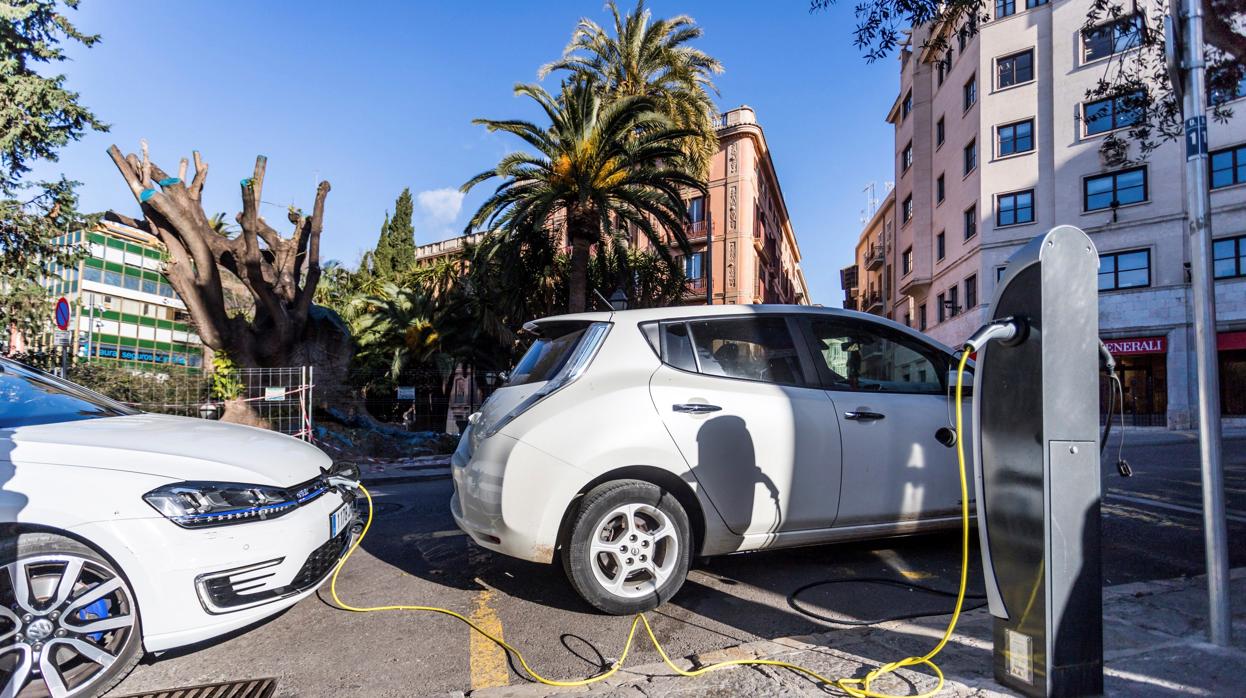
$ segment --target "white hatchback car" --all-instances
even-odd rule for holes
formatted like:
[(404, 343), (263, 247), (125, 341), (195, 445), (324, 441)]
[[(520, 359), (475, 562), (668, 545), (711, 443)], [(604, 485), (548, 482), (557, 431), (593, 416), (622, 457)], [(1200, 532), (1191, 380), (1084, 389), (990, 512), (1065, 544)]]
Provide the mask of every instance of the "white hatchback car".
[(203, 420), (141, 413), (73, 384), (6, 360), (0, 360), (0, 696), (99, 696), (125, 676), (146, 651), (158, 652), (212, 638), (267, 618), (310, 594), (328, 576), (357, 531), (349, 473), (332, 472), (331, 460), (315, 447), (288, 436), (258, 429)]
[(481, 546), (525, 560), (552, 563), (557, 553), (573, 586), (593, 607), (621, 615), (648, 609), (669, 599), (682, 585), (692, 557), (914, 533), (959, 525), (960, 501), (949, 394), (954, 351), (915, 331), (877, 316), (823, 308), (739, 305), (579, 314), (542, 319), (526, 326), (537, 338), (510, 377), (472, 418), (453, 458), (452, 512), (457, 524)]

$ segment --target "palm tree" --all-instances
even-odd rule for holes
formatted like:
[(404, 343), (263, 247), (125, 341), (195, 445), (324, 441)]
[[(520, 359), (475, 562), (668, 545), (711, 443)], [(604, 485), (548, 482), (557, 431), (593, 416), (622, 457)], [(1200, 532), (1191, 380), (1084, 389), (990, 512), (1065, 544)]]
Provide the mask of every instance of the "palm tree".
[(614, 35), (588, 18), (581, 19), (560, 59), (542, 67), (538, 75), (542, 78), (555, 70), (565, 70), (577, 75), (590, 77), (608, 100), (631, 96), (645, 96), (654, 100), (658, 110), (670, 118), (674, 125), (694, 132), (681, 144), (695, 174), (703, 178), (708, 176), (710, 162), (718, 147), (716, 133), (717, 109), (710, 94), (717, 94), (711, 75), (723, 72), (721, 62), (687, 44), (704, 33), (691, 17), (684, 15), (654, 21), (641, 0), (627, 16), (622, 16), (612, 0), (606, 5), (612, 14)]
[(548, 245), (550, 221), (563, 220), (571, 250), (569, 265), (569, 311), (582, 312), (586, 307), (590, 247), (609, 237), (616, 223), (630, 224), (645, 234), (662, 255), (669, 256), (659, 226), (668, 230), (682, 249), (689, 250), (684, 231), (688, 215), (681, 193), (685, 188), (705, 193), (705, 185), (681, 165), (680, 141), (693, 132), (673, 127), (669, 119), (656, 111), (652, 98), (626, 95), (605, 104), (589, 79), (577, 78), (565, 84), (557, 100), (538, 85), (516, 85), (515, 92), (535, 100), (552, 123), (547, 129), (522, 120), (474, 120), (490, 130), (512, 133), (527, 142), (536, 153), (516, 152), (503, 157), (496, 167), (478, 174), (461, 187), (464, 192), (494, 177), (504, 180), (470, 219), (467, 229), (496, 229), (517, 245)]
[(440, 336), (433, 322), (427, 296), (417, 289), (400, 288), (391, 283), (385, 285), (380, 294), (362, 296), (352, 301), (348, 309), (348, 318), (360, 349), (358, 355), (362, 362), (388, 363), (391, 378), (397, 379), (402, 370), (412, 364), (425, 363), (435, 358), (440, 348)]

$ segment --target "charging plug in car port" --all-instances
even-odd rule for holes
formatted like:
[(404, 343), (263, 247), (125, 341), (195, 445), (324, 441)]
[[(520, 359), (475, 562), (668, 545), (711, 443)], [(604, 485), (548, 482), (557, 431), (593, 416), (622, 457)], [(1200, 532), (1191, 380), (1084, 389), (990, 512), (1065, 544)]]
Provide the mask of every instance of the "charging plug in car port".
[(945, 447), (951, 448), (955, 446), (957, 439), (956, 432), (952, 429), (948, 427), (942, 427), (936, 431), (935, 436), (936, 440)]

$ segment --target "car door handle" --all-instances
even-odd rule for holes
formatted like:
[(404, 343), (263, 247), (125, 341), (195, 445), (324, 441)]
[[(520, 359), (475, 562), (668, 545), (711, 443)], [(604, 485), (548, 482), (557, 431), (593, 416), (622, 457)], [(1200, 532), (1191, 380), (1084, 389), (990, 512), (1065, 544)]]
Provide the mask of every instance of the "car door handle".
[(867, 421), (880, 420), (885, 418), (885, 415), (877, 412), (857, 410), (858, 411), (848, 411), (844, 412), (845, 419), (857, 421)]
[(702, 403), (686, 403), (684, 404), (676, 404), (672, 405), (673, 411), (677, 412), (693, 414), (701, 414), (719, 411), (722, 409), (720, 406)]

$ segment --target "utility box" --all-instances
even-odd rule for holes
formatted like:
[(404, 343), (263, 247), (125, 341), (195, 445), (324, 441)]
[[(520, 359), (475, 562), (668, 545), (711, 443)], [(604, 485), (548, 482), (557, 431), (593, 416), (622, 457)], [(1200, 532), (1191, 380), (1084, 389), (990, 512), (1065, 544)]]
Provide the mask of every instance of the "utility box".
[(974, 396), (976, 502), (985, 581), (990, 611), (994, 618), (994, 674), (998, 683), (1031, 696), (1066, 696), (1102, 694), (1102, 584), (1100, 538), (1099, 361), (1097, 278), (1098, 254), (1087, 234), (1073, 226), (1059, 226), (1031, 241), (1010, 259), (991, 306), (990, 320), (1019, 319), (1025, 329), (1014, 343), (989, 343), (978, 352)]

